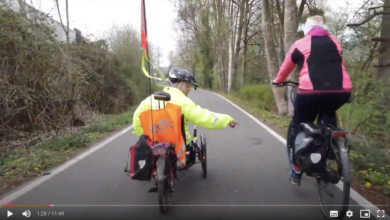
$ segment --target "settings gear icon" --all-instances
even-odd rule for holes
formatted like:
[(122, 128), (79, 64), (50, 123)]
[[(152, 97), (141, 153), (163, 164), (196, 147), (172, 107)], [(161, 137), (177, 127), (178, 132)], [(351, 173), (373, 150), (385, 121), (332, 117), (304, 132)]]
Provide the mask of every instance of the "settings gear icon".
[(350, 218), (351, 217), (353, 216), (353, 212), (350, 210), (349, 209), (346, 213), (346, 216)]

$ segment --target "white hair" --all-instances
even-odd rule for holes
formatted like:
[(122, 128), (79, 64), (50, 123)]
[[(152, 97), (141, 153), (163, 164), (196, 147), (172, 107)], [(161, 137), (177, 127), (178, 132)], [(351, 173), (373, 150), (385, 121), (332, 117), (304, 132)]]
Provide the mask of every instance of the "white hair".
[(311, 29), (317, 26), (323, 28), (323, 17), (318, 15), (316, 16), (308, 17), (305, 24), (303, 28), (304, 33), (305, 37)]

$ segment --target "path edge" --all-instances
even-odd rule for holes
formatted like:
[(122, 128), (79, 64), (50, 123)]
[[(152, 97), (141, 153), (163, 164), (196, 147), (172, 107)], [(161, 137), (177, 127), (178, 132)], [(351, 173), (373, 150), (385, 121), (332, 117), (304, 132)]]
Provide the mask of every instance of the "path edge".
[(134, 125), (128, 125), (128, 126), (106, 138), (101, 141), (94, 144), (87, 150), (54, 169), (52, 170), (50, 175), (42, 176), (30, 182), (25, 185), (20, 186), (20, 188), (15, 190), (16, 191), (11, 192), (6, 196), (0, 200), (0, 204), (8, 204), (14, 200), (25, 194), (50, 179), (54, 177), (58, 174), (67, 169), (81, 160), (95, 152), (100, 149), (106, 146), (111, 142), (115, 140), (132, 129)]

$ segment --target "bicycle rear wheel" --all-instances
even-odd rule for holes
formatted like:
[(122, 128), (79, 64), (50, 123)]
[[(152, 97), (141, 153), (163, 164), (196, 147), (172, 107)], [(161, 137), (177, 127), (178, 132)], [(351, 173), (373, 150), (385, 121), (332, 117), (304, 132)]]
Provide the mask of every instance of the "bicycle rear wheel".
[[(332, 183), (328, 182), (321, 178), (317, 178), (316, 190), (321, 208), (325, 216), (329, 219), (333, 219), (340, 220), (344, 218), (348, 209), (349, 205), (350, 193), (351, 182), (350, 177), (350, 166), (347, 151), (345, 147), (344, 142), (339, 139), (335, 140), (337, 143), (337, 147), (333, 147), (329, 150), (334, 154), (334, 160), (327, 159), (330, 162), (334, 162), (334, 165), (337, 165), (337, 169), (333, 168), (337, 174), (341, 177), (339, 182), (337, 183), (342, 185), (342, 193), (341, 197), (336, 200), (341, 200), (340, 203), (332, 205), (327, 204), (327, 198), (336, 196), (330, 191), (329, 183), (333, 185)], [(330, 217), (330, 210), (338, 210), (338, 217)], [(336, 190), (339, 191), (338, 187)], [(336, 188), (335, 186), (331, 188)]]
[(158, 181), (158, 192), (159, 208), (161, 213), (165, 214), (168, 212), (170, 203), (169, 187), (168, 178), (163, 179), (165, 180)]
[[(157, 178), (158, 196), (159, 206), (160, 212), (165, 215), (168, 211), (171, 203), (172, 198), (172, 194), (170, 190), (171, 187), (170, 182), (171, 175), (169, 164), (166, 163), (166, 157), (165, 155), (161, 155), (158, 160), (157, 173)], [(163, 174), (168, 173), (168, 176)], [(166, 169), (168, 169), (168, 172), (166, 172)]]

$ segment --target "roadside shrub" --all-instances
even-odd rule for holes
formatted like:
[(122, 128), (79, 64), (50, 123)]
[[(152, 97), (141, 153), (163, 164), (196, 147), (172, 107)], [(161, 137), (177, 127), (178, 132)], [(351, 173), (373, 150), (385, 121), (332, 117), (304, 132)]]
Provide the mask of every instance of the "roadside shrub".
[(272, 87), (268, 85), (248, 85), (240, 89), (239, 96), (242, 98), (248, 101), (256, 103), (257, 106), (261, 108), (268, 111), (276, 111), (276, 105), (272, 91)]
[[(27, 142), (35, 136), (45, 133), (57, 133), (68, 127), (77, 127), (84, 126), (95, 119), (91, 116), (97, 113), (112, 114), (121, 113), (137, 103), (149, 94), (148, 79), (141, 73), (141, 56), (139, 32), (131, 27), (126, 27), (125, 31), (113, 33), (109, 41), (104, 40), (92, 41), (84, 39), (68, 44), (56, 41), (53, 29), (46, 25), (50, 19), (29, 20), (25, 14), (12, 12), (4, 6), (0, 6), (0, 138), (0, 153), (15, 145), (16, 141), (20, 143)], [(120, 44), (126, 41), (126, 45)], [(111, 47), (116, 44), (117, 48)]]

